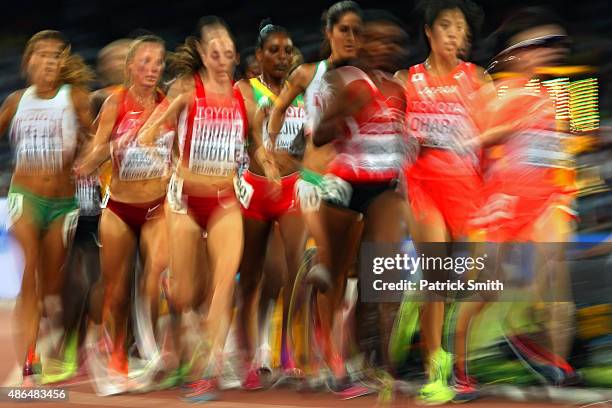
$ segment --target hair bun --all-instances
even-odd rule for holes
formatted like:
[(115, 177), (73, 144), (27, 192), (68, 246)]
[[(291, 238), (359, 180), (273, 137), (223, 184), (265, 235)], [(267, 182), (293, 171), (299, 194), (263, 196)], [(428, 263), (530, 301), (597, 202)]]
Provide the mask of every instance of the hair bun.
[(260, 23), (259, 27), (259, 31), (260, 33), (266, 28), (273, 25), (272, 19), (270, 18), (264, 18)]

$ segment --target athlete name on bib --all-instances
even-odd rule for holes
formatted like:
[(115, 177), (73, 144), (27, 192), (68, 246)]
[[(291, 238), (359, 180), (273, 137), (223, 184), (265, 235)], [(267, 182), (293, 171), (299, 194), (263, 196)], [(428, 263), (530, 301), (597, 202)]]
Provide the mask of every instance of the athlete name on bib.
[(453, 149), (462, 138), (468, 137), (468, 126), (464, 117), (459, 115), (443, 114), (419, 113), (410, 112), (408, 115), (408, 131), (421, 140), (423, 146), (442, 149)]
[[(194, 120), (189, 157), (189, 169), (194, 173), (211, 176), (226, 176), (231, 174), (236, 170), (237, 162), (241, 157), (241, 152), (243, 148), (243, 139), (244, 125), (242, 115), (236, 103), (232, 107), (198, 106)], [(202, 102), (197, 102), (199, 106)]]
[(63, 167), (63, 147), (62, 132), (63, 110), (32, 110), (18, 120), (14, 125), (19, 130), (20, 138), (17, 142), (16, 151), (16, 167), (17, 171), (25, 173), (40, 173), (51, 174), (60, 172)]

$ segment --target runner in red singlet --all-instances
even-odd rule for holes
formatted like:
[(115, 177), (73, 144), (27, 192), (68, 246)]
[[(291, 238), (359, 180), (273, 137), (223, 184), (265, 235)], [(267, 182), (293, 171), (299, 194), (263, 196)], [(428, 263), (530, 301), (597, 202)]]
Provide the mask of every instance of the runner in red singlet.
[(254, 79), (240, 81), (236, 85), (244, 96), (252, 127), (249, 149), (250, 162), (248, 170), (244, 171), (237, 185), (242, 206), (245, 226), (245, 248), (240, 270), (240, 281), (243, 297), (242, 319), (249, 353), (248, 360), (254, 364), (247, 374), (244, 385), (248, 390), (261, 387), (257, 371), (261, 362), (253, 360), (259, 332), (259, 319), (258, 312), (263, 268), (269, 236), (276, 222), (279, 224), (289, 276), (285, 279), (281, 276), (268, 276), (267, 279), (284, 280), (282, 340), (282, 364), (285, 369), (295, 369), (295, 363), (286, 345), (287, 321), (291, 292), (303, 252), (306, 239), (305, 227), (295, 194), (296, 185), (299, 178), (299, 163), (292, 155), (291, 147), (303, 128), (305, 117), (304, 103), (299, 95), (285, 113), (283, 128), (277, 137), (275, 147), (263, 146), (272, 143), (267, 137), (262, 138), (261, 128), (270, 109), (277, 99), (291, 66), (293, 51), (293, 43), (286, 29), (264, 20), (257, 39), (256, 56), (263, 73)]
[(154, 322), (157, 312), (158, 284), (160, 275), (167, 265), (167, 253), (166, 228), (163, 205), (170, 169), (172, 134), (164, 135), (155, 147), (140, 147), (136, 141), (137, 132), (158, 105), (164, 101), (164, 95), (156, 88), (164, 70), (165, 48), (163, 40), (153, 35), (137, 38), (132, 44), (126, 59), (126, 85), (114, 91), (104, 104), (100, 116), (100, 122), (90, 153), (77, 169), (83, 175), (90, 174), (110, 156), (113, 164), (113, 173), (110, 186), (110, 197), (106, 196), (103, 203), (105, 207), (100, 221), (101, 265), (105, 290), (104, 296), (103, 317), (113, 341), (112, 357), (109, 363), (109, 375), (113, 377), (119, 375), (127, 376), (126, 336), (132, 271), (135, 251), (138, 244), (143, 257), (146, 292), (151, 303)]
[[(406, 99), (402, 84), (393, 78), (392, 74), (400, 65), (406, 35), (394, 17), (385, 12), (372, 10), (364, 13), (365, 28), (363, 38), (363, 46), (355, 65), (342, 66), (327, 74), (327, 80), (332, 91), (320, 122), (314, 129), (313, 142), (316, 147), (332, 142), (337, 152), (327, 168), (327, 173), (324, 177), (324, 203), (321, 207), (321, 214), (324, 225), (331, 232), (330, 225), (339, 225), (335, 215), (338, 211), (364, 215), (363, 234), (358, 235), (358, 242), (399, 243), (405, 233), (403, 225), (398, 220), (403, 219), (409, 211), (405, 200), (397, 190), (397, 183), (406, 160), (416, 159), (416, 143), (411, 143), (405, 131), (405, 119)], [(343, 368), (334, 366), (333, 360), (340, 349), (333, 344), (343, 339), (331, 339), (327, 345), (326, 357), (331, 360), (330, 366), (336, 369), (333, 373), (341, 384), (346, 380)], [(345, 388), (343, 392), (347, 397), (368, 391), (354, 385)], [(348, 219), (348, 223), (356, 223), (353, 217)], [(353, 252), (344, 256), (354, 257), (357, 253)], [(349, 226), (341, 226), (346, 231)]]
[[(235, 194), (233, 181), (238, 169), (245, 161), (245, 144), (249, 126), (243, 98), (238, 88), (233, 88), (232, 78), (237, 61), (233, 38), (224, 22), (216, 16), (202, 19), (199, 25), (199, 38), (190, 37), (174, 56), (173, 65), (182, 74), (169, 91), (170, 107), (154, 117), (141, 134), (141, 144), (149, 144), (158, 137), (159, 131), (165, 124), (178, 125), (178, 137), (179, 162), (169, 186), (167, 212), (170, 237), (181, 237), (170, 241), (171, 302), (177, 313), (186, 313), (192, 309), (199, 294), (195, 283), (202, 271), (209, 272), (211, 281), (205, 325), (206, 342), (195, 350), (182, 350), (181, 354), (188, 352), (204, 353), (204, 367), (198, 364), (193, 365), (190, 376), (192, 381), (185, 387), (185, 398), (200, 402), (214, 398), (221, 367), (221, 358), (231, 319), (235, 278), (243, 251), (243, 228), (240, 207)], [(198, 262), (203, 234), (205, 234), (208, 264), (204, 266)]]
[[(482, 185), (478, 152), (465, 152), (463, 144), (479, 133), (473, 110), (473, 97), (485, 81), (483, 70), (470, 63), (460, 60), (458, 55), (466, 50), (469, 35), (477, 31), (480, 14), (479, 8), (468, 0), (449, 0), (428, 3), (425, 8), (425, 31), (430, 51), (427, 61), (395, 74), (405, 84), (408, 103), (407, 114), (408, 131), (420, 140), (421, 152), (416, 162), (406, 169), (405, 175), (409, 201), (412, 209), (412, 217), (409, 221), (412, 237), (416, 243), (445, 242), (470, 238), (468, 221), (481, 205), (480, 201)], [(420, 318), (428, 380), (428, 384), (421, 389), (420, 398), (424, 403), (442, 403), (453, 399), (453, 393), (447, 384), (451, 373), (452, 357), (441, 348), (445, 305), (443, 301), (429, 301), (422, 306)], [(428, 251), (420, 250), (428, 256), (447, 256), (445, 248), (429, 246)]]
[[(487, 241), (503, 243), (512, 242), (536, 242), (536, 256), (547, 261), (535, 264), (545, 267), (535, 270), (537, 280), (541, 282), (555, 282), (553, 298), (562, 301), (547, 305), (550, 313), (549, 338), (552, 353), (531, 350), (532, 354), (548, 364), (549, 369), (558, 368), (558, 377), (545, 379), (559, 385), (577, 380), (575, 372), (564, 360), (569, 353), (569, 335), (574, 306), (569, 297), (568, 272), (560, 255), (571, 231), (573, 212), (570, 208), (574, 191), (572, 158), (564, 147), (567, 130), (562, 122), (556, 119), (555, 106), (550, 93), (539, 81), (535, 69), (558, 64), (565, 55), (566, 33), (555, 16), (546, 9), (523, 9), (510, 17), (498, 31), (501, 51), (490, 66), (490, 70), (504, 74), (495, 84), (494, 93), (482, 99), (489, 102), (483, 106), (482, 115), (488, 119), (482, 134), (468, 145), (484, 147), (484, 204), (471, 221), (474, 227), (485, 229)], [(486, 306), (485, 302), (462, 305), (457, 321), (455, 338), (457, 391), (457, 400), (473, 399), (477, 394), (476, 382), (467, 373), (467, 340), (470, 321)], [(516, 348), (525, 350), (526, 344), (521, 341)], [(506, 333), (511, 342), (516, 342), (516, 337)], [(502, 254), (506, 246), (500, 246)], [(546, 290), (552, 289), (546, 283)]]

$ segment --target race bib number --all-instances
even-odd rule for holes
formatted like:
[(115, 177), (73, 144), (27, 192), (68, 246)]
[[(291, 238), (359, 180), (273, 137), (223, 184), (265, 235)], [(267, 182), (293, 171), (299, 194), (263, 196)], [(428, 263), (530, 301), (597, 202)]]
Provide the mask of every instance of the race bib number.
[(234, 177), (234, 185), (235, 191), (239, 201), (243, 207), (243, 208), (248, 209), (253, 195), (254, 189), (243, 177)]
[(296, 182), (296, 194), (298, 197), (300, 203), (300, 207), (302, 212), (309, 212), (318, 211), (320, 207), (321, 199), (321, 191), (319, 187), (301, 179)]
[(187, 206), (184, 201), (182, 195), (183, 179), (179, 177), (175, 172), (171, 178), (168, 187), (167, 197), (170, 208), (173, 212), (180, 214), (187, 214)]
[(166, 147), (155, 147), (129, 146), (125, 151), (119, 169), (119, 178), (124, 181), (145, 180), (160, 178), (167, 174), (170, 158), (170, 150)]
[(349, 206), (352, 195), (352, 188), (349, 183), (336, 176), (331, 174), (324, 175), (322, 190), (323, 188), (324, 199), (329, 202), (338, 205), (345, 207)]
[(23, 195), (16, 193), (9, 193), (7, 199), (7, 205), (8, 215), (6, 229), (8, 230), (19, 220), (23, 213)]
[(239, 108), (235, 102), (231, 107), (208, 106), (202, 101), (198, 100), (197, 114), (194, 120), (189, 157), (189, 169), (194, 173), (211, 176), (228, 176), (235, 171), (243, 149), (244, 122)]

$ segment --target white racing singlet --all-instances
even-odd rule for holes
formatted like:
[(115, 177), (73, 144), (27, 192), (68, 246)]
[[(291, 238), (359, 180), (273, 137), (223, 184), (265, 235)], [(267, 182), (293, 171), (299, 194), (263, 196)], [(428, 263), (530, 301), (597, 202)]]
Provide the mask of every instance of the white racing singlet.
[(41, 99), (36, 94), (34, 86), (29, 87), (22, 96), (12, 121), (10, 131), (10, 138), (15, 148), (16, 164), (16, 171), (25, 174), (56, 174), (62, 171), (65, 164), (73, 160), (77, 142), (78, 124), (71, 97), (71, 85), (62, 85), (55, 96), (50, 99)]

